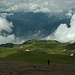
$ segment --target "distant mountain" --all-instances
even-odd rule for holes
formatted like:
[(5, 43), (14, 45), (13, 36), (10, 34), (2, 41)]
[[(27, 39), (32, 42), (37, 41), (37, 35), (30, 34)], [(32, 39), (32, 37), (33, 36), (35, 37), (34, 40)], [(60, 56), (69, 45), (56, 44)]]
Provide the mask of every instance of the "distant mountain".
[(14, 27), (13, 30), (12, 34), (13, 32), (16, 36), (21, 37), (28, 39), (33, 38), (38, 38), (36, 39), (50, 35), (56, 28), (57, 30), (57, 28), (61, 23), (65, 23), (69, 25), (69, 23), (70, 19), (64, 16), (64, 17), (60, 15), (61, 16), (57, 15), (53, 15), (53, 14), (49, 16), (48, 15), (50, 14), (38, 13), (34, 13), (30, 12), (28, 13), (20, 12), (22, 13), (18, 12), (20, 13), (14, 13), (14, 15), (7, 16), (7, 20), (11, 21), (13, 24)]
[(15, 45), (11, 43), (7, 43), (5, 44), (1, 44), (0, 47), (6, 47), (7, 49), (7, 47), (11, 48)]

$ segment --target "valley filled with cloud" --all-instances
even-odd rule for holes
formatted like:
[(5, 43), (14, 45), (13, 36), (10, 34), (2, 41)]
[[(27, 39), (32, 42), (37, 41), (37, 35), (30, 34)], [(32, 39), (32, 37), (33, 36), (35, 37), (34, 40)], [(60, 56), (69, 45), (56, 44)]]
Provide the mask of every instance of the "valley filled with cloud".
[(73, 0), (34, 0), (36, 1), (32, 0), (0, 0), (0, 44), (7, 43), (21, 43), (27, 40), (31, 39), (35, 39), (35, 38), (39, 39), (43, 40), (41, 39), (50, 40), (56, 40), (62, 43), (67, 42), (71, 42), (71, 43), (75, 42), (75, 30), (74, 32), (75, 28), (75, 1)]

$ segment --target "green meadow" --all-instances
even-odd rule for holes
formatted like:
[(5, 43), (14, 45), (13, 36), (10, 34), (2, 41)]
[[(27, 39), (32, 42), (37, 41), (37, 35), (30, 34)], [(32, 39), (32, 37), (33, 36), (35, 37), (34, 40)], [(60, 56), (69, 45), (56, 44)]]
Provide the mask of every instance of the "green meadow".
[[(34, 63), (43, 64), (47, 64), (47, 60), (50, 59), (52, 65), (53, 64), (75, 64), (75, 43), (72, 44), (68, 43), (60, 43), (56, 41), (46, 40), (30, 40), (28, 41), (24, 42), (26, 43), (20, 44), (10, 44), (12, 43), (8, 44), (4, 44), (0, 45), (0, 60), (3, 61), (18, 61), (23, 62)], [(70, 55), (73, 54), (73, 56)]]

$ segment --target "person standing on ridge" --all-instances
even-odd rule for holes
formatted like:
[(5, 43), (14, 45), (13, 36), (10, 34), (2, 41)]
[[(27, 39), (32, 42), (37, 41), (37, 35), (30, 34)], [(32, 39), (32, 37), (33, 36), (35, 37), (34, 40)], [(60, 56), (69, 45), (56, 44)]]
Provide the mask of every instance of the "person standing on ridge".
[(50, 60), (48, 58), (48, 66), (50, 64)]

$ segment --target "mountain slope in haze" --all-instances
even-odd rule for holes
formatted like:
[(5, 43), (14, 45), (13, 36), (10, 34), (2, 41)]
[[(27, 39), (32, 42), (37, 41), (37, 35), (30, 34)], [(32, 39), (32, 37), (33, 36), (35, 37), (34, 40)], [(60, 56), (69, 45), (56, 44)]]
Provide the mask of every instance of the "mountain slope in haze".
[(56, 28), (57, 30), (57, 28), (61, 23), (65, 23), (69, 25), (69, 23), (70, 19), (65, 17), (60, 17), (57, 15), (58, 16), (54, 15), (50, 15), (50, 16), (49, 18), (48, 14), (40, 13), (35, 13), (29, 12), (31, 13), (14, 13), (14, 15), (7, 16), (7, 20), (12, 22), (14, 27), (13, 28), (13, 32), (11, 33), (13, 33), (17, 36), (27, 38), (25, 39), (30, 38), (28, 39), (33, 38), (38, 38), (36, 39), (40, 38), (50, 35)]

